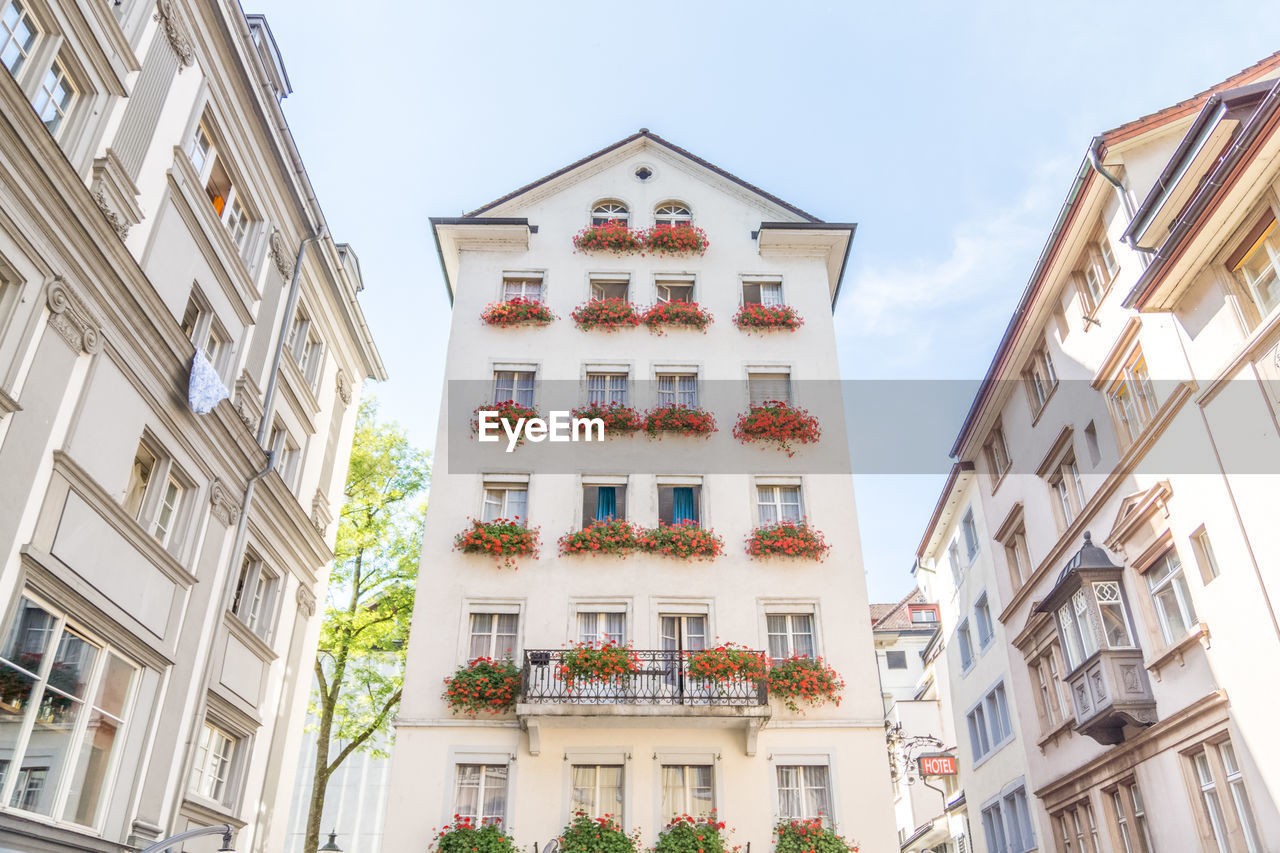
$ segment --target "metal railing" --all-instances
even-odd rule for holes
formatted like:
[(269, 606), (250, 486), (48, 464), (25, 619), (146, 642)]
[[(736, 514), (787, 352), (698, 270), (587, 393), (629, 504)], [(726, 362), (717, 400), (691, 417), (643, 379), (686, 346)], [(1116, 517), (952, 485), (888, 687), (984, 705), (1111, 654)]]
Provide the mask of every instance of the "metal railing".
[(671, 705), (700, 706), (762, 706), (768, 703), (766, 680), (735, 677), (712, 681), (693, 677), (689, 670), (689, 652), (665, 650), (630, 650), (636, 665), (633, 672), (608, 678), (568, 678), (563, 667), (563, 650), (524, 650), (520, 703)]

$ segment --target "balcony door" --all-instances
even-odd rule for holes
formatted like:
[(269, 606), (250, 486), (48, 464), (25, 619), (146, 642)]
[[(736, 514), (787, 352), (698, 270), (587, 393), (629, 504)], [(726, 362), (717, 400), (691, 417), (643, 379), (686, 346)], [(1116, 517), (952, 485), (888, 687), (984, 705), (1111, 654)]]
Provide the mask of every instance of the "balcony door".
[(690, 653), (705, 650), (707, 646), (707, 617), (702, 615), (660, 615), (661, 649), (664, 653), (663, 670), (663, 691), (675, 703), (683, 703), (705, 701), (709, 694), (707, 685), (689, 678), (687, 670), (687, 658)]

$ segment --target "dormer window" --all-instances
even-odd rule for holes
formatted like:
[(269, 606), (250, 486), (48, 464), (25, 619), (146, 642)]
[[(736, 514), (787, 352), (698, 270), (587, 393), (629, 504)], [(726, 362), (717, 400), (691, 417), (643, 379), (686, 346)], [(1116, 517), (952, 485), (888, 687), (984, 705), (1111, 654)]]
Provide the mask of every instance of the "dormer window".
[(620, 222), (625, 225), (629, 222), (629, 209), (623, 202), (615, 200), (604, 200), (596, 204), (592, 209), (591, 218), (592, 225), (601, 225), (611, 222)]
[(655, 208), (654, 219), (656, 225), (667, 225), (671, 226), (689, 224), (693, 218), (690, 209), (681, 202), (672, 201), (661, 204)]
[(1239, 259), (1231, 267), (1255, 305), (1260, 316), (1265, 318), (1280, 305), (1280, 280), (1277, 272), (1280, 268), (1280, 237), (1277, 233), (1274, 215), (1268, 214), (1249, 234), (1242, 245)]

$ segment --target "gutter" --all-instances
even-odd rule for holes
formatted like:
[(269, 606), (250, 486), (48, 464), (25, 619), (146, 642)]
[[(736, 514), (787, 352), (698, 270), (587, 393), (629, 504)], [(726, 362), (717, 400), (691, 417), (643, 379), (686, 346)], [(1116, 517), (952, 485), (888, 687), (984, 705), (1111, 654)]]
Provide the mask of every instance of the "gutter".
[(1113, 174), (1105, 168), (1101, 161), (1100, 150), (1103, 144), (1103, 137), (1095, 136), (1090, 145), (1087, 154), (1088, 161), (1093, 170), (1097, 173), (1113, 187), (1125, 213), (1126, 223), (1125, 235), (1122, 239), (1130, 248), (1140, 253), (1139, 256), (1144, 268), (1149, 264), (1147, 254), (1153, 254), (1155, 250), (1145, 248), (1138, 245), (1135, 239), (1130, 233), (1134, 225), (1135, 211), (1131, 201), (1121, 181)]

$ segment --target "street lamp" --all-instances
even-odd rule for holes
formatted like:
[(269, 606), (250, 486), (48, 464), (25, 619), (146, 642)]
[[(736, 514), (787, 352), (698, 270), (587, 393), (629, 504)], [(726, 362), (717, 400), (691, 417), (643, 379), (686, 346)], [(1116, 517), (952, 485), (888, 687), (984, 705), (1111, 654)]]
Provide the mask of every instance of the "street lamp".
[(221, 825), (211, 827), (201, 827), (183, 832), (160, 841), (144, 849), (141, 853), (165, 853), (183, 841), (192, 838), (209, 835), (222, 835), (222, 844), (217, 853), (235, 853), (232, 843), (233, 828), (229, 825)]
[(336, 829), (329, 833), (329, 838), (325, 845), (324, 845), (318, 849), (317, 853), (342, 853), (341, 849), (336, 843)]

